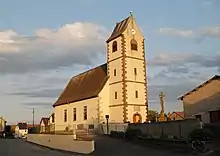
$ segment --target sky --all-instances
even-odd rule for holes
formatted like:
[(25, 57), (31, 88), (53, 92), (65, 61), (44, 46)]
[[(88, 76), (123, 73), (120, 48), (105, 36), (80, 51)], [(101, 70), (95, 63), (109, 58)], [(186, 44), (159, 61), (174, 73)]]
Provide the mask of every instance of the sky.
[(53, 111), (52, 105), (56, 100), (72, 76), (106, 62), (106, 40), (117, 22), (129, 16), (129, 12), (132, 11), (136, 20), (146, 39), (147, 78), (148, 82), (149, 109), (160, 111), (159, 94), (162, 90), (165, 95), (165, 112), (183, 111), (182, 103), (177, 98), (181, 95), (192, 89), (213, 76), (220, 74), (220, 0), (177, 0), (173, 1), (169, 0), (139, 0), (136, 2), (129, 0), (113, 0), (109, 1), (97, 0), (64, 0), (60, 1), (40, 0), (35, 1), (25, 0), (0, 0), (0, 109), (0, 116), (3, 116), (10, 123), (15, 123), (21, 121), (32, 122), (32, 109), (35, 108), (35, 122), (39, 122), (41, 117), (50, 115)]

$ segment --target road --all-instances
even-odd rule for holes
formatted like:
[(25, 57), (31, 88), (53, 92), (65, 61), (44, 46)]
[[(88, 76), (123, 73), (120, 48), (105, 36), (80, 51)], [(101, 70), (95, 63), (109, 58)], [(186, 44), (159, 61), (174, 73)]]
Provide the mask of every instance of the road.
[(31, 144), (19, 139), (0, 139), (0, 156), (74, 156), (66, 153), (63, 153), (52, 150)]
[[(176, 151), (170, 150), (165, 150), (153, 148), (149, 148), (137, 145), (117, 139), (113, 139), (106, 137), (97, 137), (96, 140), (96, 149), (95, 153), (91, 154), (94, 156), (114, 156), (116, 155), (121, 156), (119, 155), (133, 156), (137, 155), (144, 156), (148, 155), (149, 156), (191, 156), (193, 155), (183, 152)], [(0, 139), (0, 156), (30, 156), (75, 156), (72, 154), (59, 152), (61, 151), (52, 150), (35, 145), (29, 143), (22, 140), (14, 139)]]

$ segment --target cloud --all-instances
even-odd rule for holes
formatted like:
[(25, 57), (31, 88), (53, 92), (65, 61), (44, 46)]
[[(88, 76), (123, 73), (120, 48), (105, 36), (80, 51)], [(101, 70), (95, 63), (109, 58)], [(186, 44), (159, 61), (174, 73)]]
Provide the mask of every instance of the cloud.
[(56, 30), (50, 29), (42, 29), (36, 30), (34, 36), (25, 36), (17, 33), (11, 30), (8, 30), (0, 32), (0, 74), (5, 73), (18, 73), (35, 72), (41, 70), (46, 70), (55, 69), (61, 67), (66, 67), (74, 65), (91, 65), (94, 61), (96, 59), (105, 54), (105, 44), (104, 42), (107, 36), (108, 32), (105, 27), (96, 24), (85, 22), (75, 22), (75, 23), (63, 25), (62, 27)]
[(52, 103), (46, 102), (26, 102), (28, 103), (23, 103), (23, 105), (29, 107), (33, 108), (38, 107), (51, 108), (52, 107)]
[(171, 28), (167, 27), (163, 28), (159, 28), (158, 32), (161, 34), (162, 34), (170, 36), (180, 37), (185, 38), (192, 38), (197, 40), (198, 41), (204, 40), (203, 39), (208, 37), (211, 38), (219, 38), (220, 36), (220, 26), (214, 26), (212, 27), (208, 27), (202, 28), (198, 30), (181, 29)]
[(63, 89), (40, 89), (42, 90), (33, 91), (29, 90), (25, 92), (21, 91), (22, 92), (17, 92), (9, 93), (7, 94), (13, 95), (24, 96), (32, 98), (57, 98), (59, 96)]
[(194, 31), (192, 30), (183, 30), (172, 28), (160, 28), (159, 31), (159, 33), (168, 35), (172, 36), (176, 36), (180, 37), (178, 36), (183, 37), (195, 37), (196, 35)]
[[(151, 66), (158, 66), (162, 67), (169, 66), (169, 70), (171, 71), (178, 70), (182, 70), (182, 72), (187, 72), (187, 68), (182, 66), (189, 64), (193, 64), (196, 65), (200, 67), (211, 68), (218, 68), (219, 72), (220, 70), (220, 55), (212, 56), (199, 55), (195, 54), (177, 53), (163, 53), (159, 54), (147, 62)], [(178, 68), (180, 69), (177, 69)], [(184, 70), (186, 71), (183, 71)]]

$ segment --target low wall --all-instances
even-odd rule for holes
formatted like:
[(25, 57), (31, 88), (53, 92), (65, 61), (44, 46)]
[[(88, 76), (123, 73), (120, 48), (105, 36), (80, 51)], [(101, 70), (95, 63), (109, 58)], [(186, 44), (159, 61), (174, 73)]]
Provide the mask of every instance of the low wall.
[(157, 138), (165, 136), (169, 137), (186, 138), (187, 138), (192, 131), (200, 127), (200, 123), (195, 119), (184, 119), (186, 120), (172, 121), (163, 122), (151, 123), (135, 124), (131, 124), (130, 123), (129, 128), (138, 129), (140, 129), (142, 133), (143, 134), (149, 136), (157, 137)]
[[(137, 129), (141, 130), (142, 134), (147, 136), (151, 136), (157, 138), (164, 137), (162, 136), (172, 137), (183, 138), (187, 138), (190, 133), (201, 125), (200, 124), (197, 119), (184, 119), (186, 120), (172, 121), (161, 122), (151, 123), (138, 123), (134, 124), (118, 123), (110, 123), (109, 126), (109, 133), (112, 131), (120, 131), (125, 132), (127, 128), (136, 129)], [(106, 124), (102, 124), (99, 129), (99, 133), (103, 134), (107, 134), (107, 126)]]
[(48, 147), (50, 148), (62, 150), (76, 153), (89, 154), (93, 152), (94, 150), (94, 141), (81, 141), (75, 140), (73, 139), (73, 135), (60, 135), (42, 134), (28, 134), (27, 139), (27, 141), (33, 143)]

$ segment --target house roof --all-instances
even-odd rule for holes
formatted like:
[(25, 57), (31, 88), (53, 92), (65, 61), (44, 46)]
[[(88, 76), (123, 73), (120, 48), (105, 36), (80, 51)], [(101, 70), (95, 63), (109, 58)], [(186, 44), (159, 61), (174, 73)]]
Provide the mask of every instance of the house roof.
[(48, 125), (49, 121), (49, 118), (45, 117), (42, 117), (40, 123), (40, 125), (43, 121), (44, 125)]
[(28, 128), (27, 123), (18, 123), (17, 125), (21, 131), (21, 129), (27, 129)]
[(107, 42), (107, 43), (120, 36), (126, 29), (130, 20), (132, 17), (132, 15), (130, 15), (130, 16), (121, 21), (117, 23), (116, 24), (116, 25), (112, 33), (106, 42)]
[(169, 116), (169, 117), (173, 114), (175, 114), (179, 116), (184, 119), (184, 112), (172, 112)]
[(104, 65), (99, 66), (80, 74), (73, 77), (69, 82), (66, 87), (57, 100), (53, 105), (53, 107), (78, 101), (88, 99), (93, 97), (97, 97), (100, 92), (104, 86), (107, 81), (108, 78), (107, 73), (107, 64), (102, 64)]
[(50, 118), (54, 118), (54, 114), (55, 115), (53, 112), (50, 116)]
[(183, 98), (184, 98), (188, 95), (189, 95), (194, 92), (198, 90), (199, 88), (203, 87), (207, 84), (213, 81), (214, 80), (220, 79), (220, 76), (218, 75), (216, 75), (214, 76), (208, 80), (203, 83), (192, 90), (186, 93), (177, 99), (179, 100), (183, 100)]

